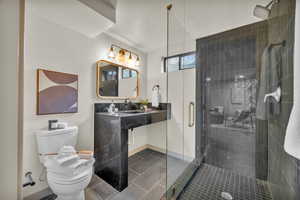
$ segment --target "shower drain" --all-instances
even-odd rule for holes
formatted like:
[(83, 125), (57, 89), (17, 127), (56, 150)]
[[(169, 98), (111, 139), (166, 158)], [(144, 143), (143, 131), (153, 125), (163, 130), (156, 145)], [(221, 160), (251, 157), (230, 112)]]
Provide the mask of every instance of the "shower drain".
[(226, 200), (233, 200), (233, 198), (231, 194), (227, 192), (221, 192), (221, 197)]

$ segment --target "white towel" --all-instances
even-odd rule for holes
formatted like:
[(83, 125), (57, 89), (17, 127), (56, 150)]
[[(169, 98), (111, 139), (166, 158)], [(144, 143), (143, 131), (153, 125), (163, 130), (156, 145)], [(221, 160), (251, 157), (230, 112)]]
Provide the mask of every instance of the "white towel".
[(70, 163), (73, 163), (79, 160), (80, 159), (78, 155), (77, 154), (73, 154), (75, 155), (71, 155), (62, 157), (57, 156), (56, 161), (61, 165), (66, 165)]
[(70, 168), (76, 170), (80, 170), (80, 168), (85, 167), (91, 162), (92, 162), (92, 159), (90, 160), (81, 159), (69, 166)]
[(160, 96), (159, 89), (158, 88), (154, 88), (152, 94), (152, 107), (159, 107), (160, 100)]
[(80, 159), (78, 155), (77, 155), (75, 150), (74, 147), (70, 146), (63, 146), (59, 151), (57, 157), (56, 156), (56, 161), (61, 165), (65, 165), (78, 161)]
[(84, 151), (82, 151), (82, 153), (77, 154), (76, 150), (71, 146), (64, 146), (59, 150), (58, 155), (54, 156), (49, 156), (49, 157), (46, 161), (45, 165), (47, 168), (47, 173), (51, 173), (60, 174), (63, 176), (67, 177), (71, 177), (80, 173), (84, 171), (88, 168), (92, 167), (92, 166), (94, 162), (93, 153), (88, 153)]

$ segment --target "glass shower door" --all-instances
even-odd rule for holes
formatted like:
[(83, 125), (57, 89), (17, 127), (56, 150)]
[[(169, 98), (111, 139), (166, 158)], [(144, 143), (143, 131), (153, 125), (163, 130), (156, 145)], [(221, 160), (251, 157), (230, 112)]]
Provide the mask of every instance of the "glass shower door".
[(196, 90), (196, 71), (195, 67), (196, 61), (195, 53), (196, 41), (194, 40), (187, 34), (184, 22), (185, 14), (185, 1), (171, 1), (172, 8), (167, 9), (168, 14), (167, 29), (167, 42), (165, 63), (165, 71), (167, 79), (167, 99), (171, 106), (171, 117), (167, 125), (167, 184), (167, 197), (172, 198), (177, 197), (185, 185), (190, 179), (197, 167), (195, 158), (196, 144), (195, 136), (196, 118), (196, 106), (195, 102)]

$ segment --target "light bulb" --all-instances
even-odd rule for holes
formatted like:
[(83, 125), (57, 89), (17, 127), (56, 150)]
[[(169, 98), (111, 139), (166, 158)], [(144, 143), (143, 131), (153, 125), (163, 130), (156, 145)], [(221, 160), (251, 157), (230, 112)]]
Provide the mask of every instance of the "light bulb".
[(133, 61), (131, 51), (128, 59), (128, 65), (130, 66), (134, 66), (134, 59)]
[(109, 58), (114, 59), (115, 57), (115, 55), (113, 47), (111, 47), (108, 55)]
[(132, 55), (130, 51), (129, 60), (129, 61), (132, 60)]
[(118, 59), (118, 60), (120, 63), (124, 63), (125, 61), (125, 51), (121, 49), (119, 52)]
[(140, 65), (140, 62), (139, 55), (136, 60), (136, 61), (135, 65), (138, 66)]

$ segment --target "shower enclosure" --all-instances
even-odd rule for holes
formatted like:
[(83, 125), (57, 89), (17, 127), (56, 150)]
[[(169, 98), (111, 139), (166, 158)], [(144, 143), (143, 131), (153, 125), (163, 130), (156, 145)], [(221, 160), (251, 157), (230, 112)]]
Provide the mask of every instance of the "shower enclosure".
[[(285, 132), (293, 102), (293, 56), (294, 36), (295, 0), (279, 1), (263, 1), (268, 7), (256, 6), (255, 2), (235, 1), (230, 4), (223, 1), (205, 1), (173, 0), (167, 1), (166, 16), (166, 41), (165, 56), (163, 62), (167, 88), (166, 99), (172, 105), (171, 114), (171, 120), (167, 121), (166, 130), (167, 135), (166, 142), (167, 153), (166, 176), (166, 198), (215, 200), (216, 199), (255, 199), (296, 200), (299, 186), (299, 162), (284, 152), (283, 145)], [(274, 88), (281, 88), (281, 96), (279, 101), (271, 97), (263, 98), (269, 93), (275, 91)], [(257, 19), (257, 8), (262, 8), (265, 19)], [(256, 17), (252, 15), (255, 7)]]
[(264, 161), (264, 152), (256, 155), (256, 135), (258, 129), (262, 134), (267, 133), (266, 120), (260, 123), (256, 123), (256, 106), (261, 64), (261, 56), (264, 49), (267, 45), (267, 22), (260, 22), (197, 40), (197, 49), (199, 61), (201, 68), (197, 73), (202, 93), (198, 94), (201, 101), (197, 102), (198, 106), (202, 105), (202, 109), (199, 114), (203, 113), (203, 123), (199, 123), (198, 129), (205, 141), (203, 143), (203, 151), (206, 155), (204, 163), (235, 172), (245, 176), (255, 177), (256, 171), (259, 171), (263, 178), (267, 173), (266, 166), (255, 168), (256, 159)]

